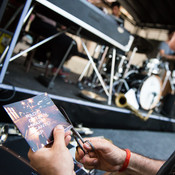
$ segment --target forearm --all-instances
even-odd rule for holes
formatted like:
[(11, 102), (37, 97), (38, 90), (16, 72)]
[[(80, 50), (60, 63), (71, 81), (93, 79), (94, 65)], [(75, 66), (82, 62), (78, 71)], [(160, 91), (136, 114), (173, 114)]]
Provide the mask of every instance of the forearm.
[(175, 55), (169, 55), (163, 54), (165, 55), (161, 55), (167, 60), (174, 60), (175, 62)]
[(156, 175), (156, 174), (162, 165), (163, 165), (164, 161), (150, 159), (134, 153), (131, 153), (130, 163), (129, 164), (127, 168), (124, 173), (124, 174), (135, 175)]

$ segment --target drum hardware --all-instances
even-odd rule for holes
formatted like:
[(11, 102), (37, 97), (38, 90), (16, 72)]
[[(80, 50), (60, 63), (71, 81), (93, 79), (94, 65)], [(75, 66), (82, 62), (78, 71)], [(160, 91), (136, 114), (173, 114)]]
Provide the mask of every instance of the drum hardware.
[[(133, 51), (130, 57), (129, 61), (127, 65), (127, 67), (124, 73), (122, 78), (125, 79), (126, 75), (127, 74), (129, 70), (131, 65), (131, 61), (133, 60), (134, 56), (138, 49), (136, 48), (138, 47), (134, 47)], [(117, 88), (116, 92), (117, 94), (120, 93), (122, 86), (122, 84), (124, 83), (120, 82)]]
[(124, 73), (123, 77), (124, 79), (129, 70), (131, 65), (131, 61), (133, 60), (134, 56), (138, 50), (138, 48), (136, 47), (134, 47), (133, 51), (130, 58), (128, 63), (127, 68)]
[[(113, 92), (117, 93), (116, 92), (115, 87), (120, 84), (122, 84), (122, 87), (124, 85), (126, 91), (130, 90), (129, 89), (129, 87), (127, 81), (124, 79), (120, 79), (116, 81), (113, 83)], [(120, 92), (122, 90), (121, 88)]]
[[(121, 59), (117, 68), (117, 70), (114, 76), (114, 80), (118, 80), (119, 78), (120, 77), (121, 77), (123, 72), (124, 72), (123, 68), (126, 60), (126, 56), (122, 55), (121, 57), (120, 55)], [(119, 58), (119, 57), (118, 56), (118, 58)]]
[(125, 79), (126, 79), (132, 74), (139, 74), (139, 71), (137, 70), (132, 70), (128, 71), (125, 75)]
[[(129, 71), (127, 72), (129, 73), (126, 73), (125, 79), (122, 78), (118, 80), (114, 81), (113, 86), (113, 92), (116, 93), (116, 88), (117, 90), (116, 86), (120, 83), (123, 83), (122, 88), (124, 84), (125, 92), (128, 91), (129, 91), (130, 88), (127, 81), (128, 77), (132, 74), (138, 74), (139, 73), (138, 70), (131, 70)], [(122, 89), (121, 90), (122, 92)]]
[[(98, 66), (98, 70), (100, 73), (105, 60), (105, 58), (109, 49), (109, 48), (110, 47), (106, 46), (107, 47), (103, 46), (103, 50), (104, 50), (102, 55), (101, 58), (100, 62)], [(98, 81), (96, 73), (93, 78), (92, 83), (93, 84)]]
[(145, 61), (144, 62), (142, 68), (143, 66), (143, 71), (146, 72), (148, 76), (151, 76), (152, 74), (157, 75), (159, 75), (162, 68), (162, 60), (161, 62), (159, 58), (152, 58), (150, 59), (149, 59)]
[(99, 80), (107, 96), (109, 97), (110, 95), (106, 88), (106, 85), (103, 79), (96, 66), (91, 55), (90, 54), (84, 42), (81, 40), (83, 48), (85, 51), (88, 57), (89, 61), (82, 73), (79, 78), (78, 81), (81, 81), (90, 65), (92, 65), (93, 68), (95, 73), (96, 73)]
[(116, 94), (115, 102), (116, 106), (129, 109), (129, 111), (130, 109), (132, 113), (133, 112), (136, 116), (140, 118), (141, 120), (146, 121), (148, 120), (150, 116), (153, 111), (152, 109), (148, 111), (147, 115), (145, 116), (144, 116), (136, 109), (131, 105), (127, 103), (127, 100), (124, 94), (120, 93), (118, 95)]
[[(103, 50), (105, 50), (109, 47), (105, 47), (104, 45), (100, 46), (99, 44), (96, 44), (96, 46), (93, 52), (92, 56), (94, 63), (95, 61), (96, 60), (96, 65), (98, 65), (99, 64), (99, 66), (98, 66), (97, 70), (99, 71), (100, 69), (99, 67), (101, 66), (100, 64), (102, 64), (104, 60), (101, 60), (100, 63), (99, 62), (98, 60), (102, 57), (105, 58), (105, 56), (103, 56), (105, 51)], [(81, 82), (86, 72), (86, 75), (88, 75), (90, 71), (91, 61), (89, 60), (83, 71), (78, 80), (79, 81), (77, 82), (82, 84)], [(93, 71), (91, 76), (92, 77), (87, 80), (86, 78), (83, 84), (86, 84), (90, 87), (92, 84), (96, 85), (93, 83), (91, 82), (94, 82), (97, 78), (98, 80), (98, 76), (95, 73), (95, 71)], [(97, 59), (95, 59), (94, 60), (94, 56), (98, 53), (99, 54)], [(82, 87), (81, 89), (83, 89)]]

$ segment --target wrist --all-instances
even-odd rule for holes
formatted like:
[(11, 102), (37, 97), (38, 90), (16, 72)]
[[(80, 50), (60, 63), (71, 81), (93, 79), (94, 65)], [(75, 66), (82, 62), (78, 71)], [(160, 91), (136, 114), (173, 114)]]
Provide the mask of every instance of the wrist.
[(113, 169), (112, 167), (111, 172), (119, 172), (123, 166), (124, 163), (127, 155), (125, 149), (121, 149), (117, 147), (116, 148), (116, 152), (113, 153), (114, 156), (115, 154), (114, 159), (115, 161), (113, 163)]
[(122, 172), (126, 170), (129, 164), (131, 156), (131, 151), (128, 149), (124, 149), (126, 153), (126, 156), (124, 161), (120, 169), (119, 168), (119, 172)]

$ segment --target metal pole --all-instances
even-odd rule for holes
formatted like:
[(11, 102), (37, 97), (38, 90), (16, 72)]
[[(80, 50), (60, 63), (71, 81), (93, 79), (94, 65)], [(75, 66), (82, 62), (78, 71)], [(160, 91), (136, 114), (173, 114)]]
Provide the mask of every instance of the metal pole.
[(89, 60), (85, 67), (78, 80), (78, 82), (80, 82), (84, 76), (88, 69), (91, 63)]
[(113, 52), (112, 63), (111, 68), (110, 83), (109, 93), (108, 100), (108, 105), (111, 105), (112, 97), (112, 92), (113, 84), (114, 74), (115, 62), (116, 54), (116, 50), (117, 49), (113, 48)]
[(105, 84), (102, 77), (99, 72), (90, 54), (89, 53), (87, 48), (86, 47), (86, 46), (82, 40), (82, 45), (91, 63), (93, 67), (96, 74), (97, 74), (97, 78), (98, 77), (101, 84), (107, 96), (109, 96), (109, 92), (108, 92)]
[(0, 76), (0, 83), (2, 83), (4, 79), (6, 71), (8, 67), (9, 61), (12, 54), (18, 38), (22, 27), (23, 26), (23, 22), (28, 11), (31, 4), (32, 0), (27, 0), (23, 10), (19, 21), (13, 37), (8, 51), (4, 64), (4, 65), (1, 71)]
[[(62, 34), (64, 32), (60, 32), (58, 33), (53, 35), (41, 41), (27, 49), (14, 56), (10, 58), (10, 62), (23, 55), (26, 53), (27, 53), (32, 50), (38, 47), (51, 40)], [(2, 66), (1, 64), (0, 67)]]

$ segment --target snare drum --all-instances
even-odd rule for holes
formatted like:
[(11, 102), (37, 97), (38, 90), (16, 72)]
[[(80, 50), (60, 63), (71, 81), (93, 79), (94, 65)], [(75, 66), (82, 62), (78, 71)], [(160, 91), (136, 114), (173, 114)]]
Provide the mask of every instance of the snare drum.
[(161, 97), (162, 82), (160, 78), (156, 75), (146, 76), (147, 75), (137, 74), (133, 74), (128, 77), (128, 82), (129, 88), (134, 88), (136, 91), (136, 96), (141, 108), (142, 108), (145, 110), (149, 110), (155, 107), (159, 101)]

